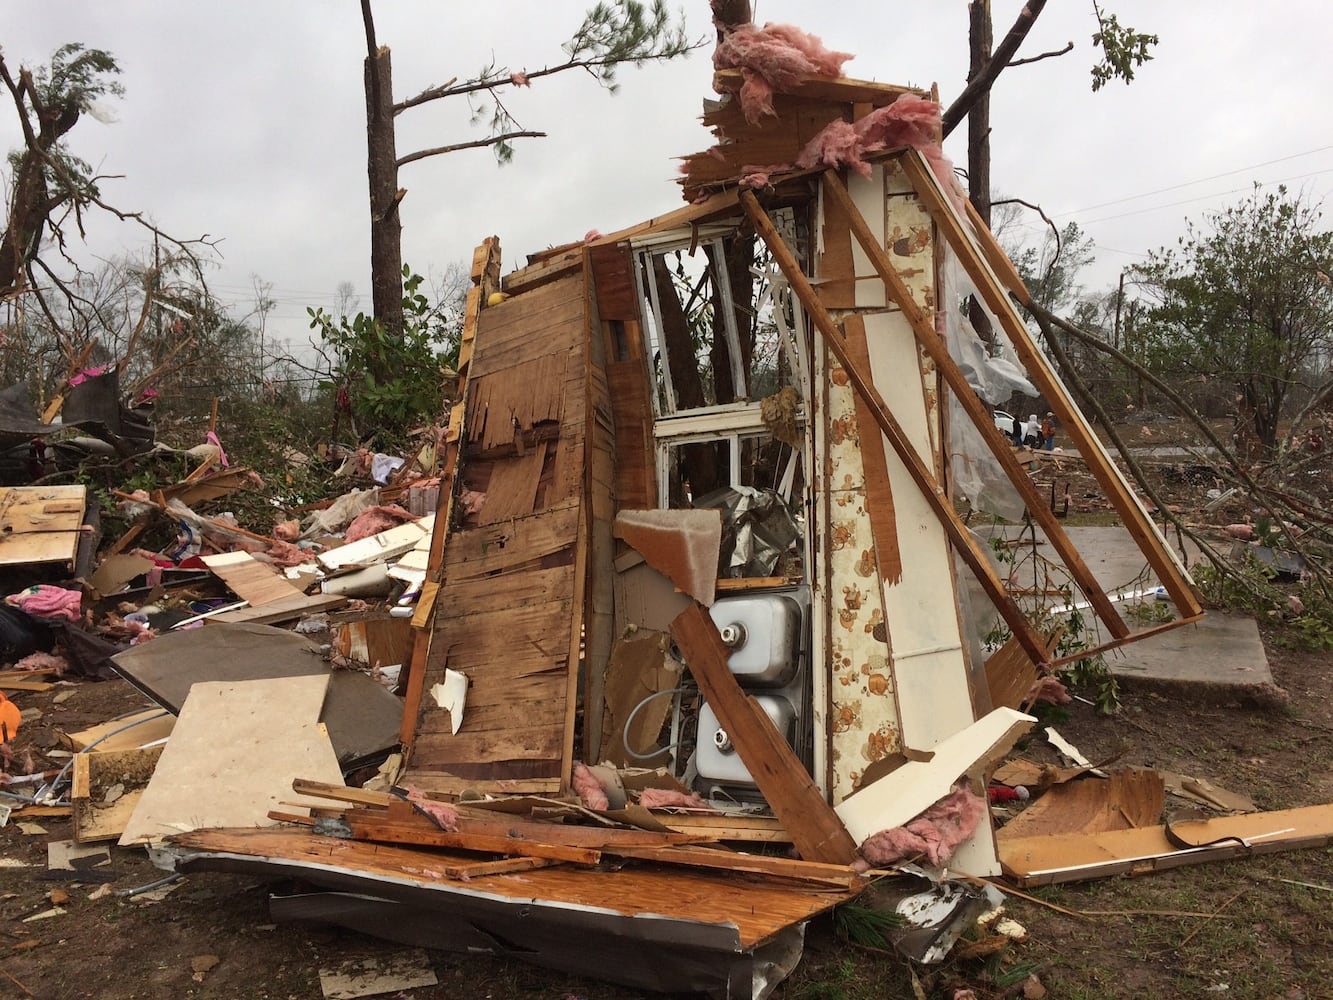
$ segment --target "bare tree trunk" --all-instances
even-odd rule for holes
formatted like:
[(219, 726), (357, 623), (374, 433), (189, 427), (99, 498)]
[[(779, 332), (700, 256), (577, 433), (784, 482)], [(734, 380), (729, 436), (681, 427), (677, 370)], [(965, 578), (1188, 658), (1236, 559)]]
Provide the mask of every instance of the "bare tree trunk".
[[(405, 192), (398, 189), (392, 82), (391, 55), (388, 47), (377, 47), (369, 0), (361, 0), (368, 52), (364, 68), (368, 153), (367, 161), (371, 216), (371, 277), (373, 314), (388, 334), (400, 335), (403, 327), (401, 225), (398, 208)], [(388, 373), (375, 371), (376, 378)]]
[(987, 93), (997, 77), (1014, 55), (1044, 7), (1047, 0), (1028, 0), (993, 56), (979, 73), (969, 79), (969, 84), (942, 115), (942, 128), (945, 138), (969, 114), (979, 97)]
[[(968, 114), (968, 175), (969, 199), (987, 227), (991, 225), (989, 89), (979, 94)], [(991, 60), (992, 40), (992, 26), (990, 0), (972, 0), (969, 4), (969, 83), (979, 78)], [(983, 341), (990, 343), (994, 338), (989, 319), (982, 305), (975, 297), (969, 301), (969, 317), (972, 327)]]
[(752, 22), (752, 12), (749, 0), (711, 0), (710, 4), (718, 32), (718, 41), (721, 41), (725, 30)]

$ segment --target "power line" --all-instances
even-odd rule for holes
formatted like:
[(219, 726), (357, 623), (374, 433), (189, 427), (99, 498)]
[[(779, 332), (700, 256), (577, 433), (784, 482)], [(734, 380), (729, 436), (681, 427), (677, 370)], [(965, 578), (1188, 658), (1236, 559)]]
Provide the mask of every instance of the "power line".
[(1333, 144), (1252, 165), (1150, 191), (1121, 198), (1057, 214), (1062, 215), (1081, 213), (1135, 200), (1222, 178), (1326, 151), (1333, 150)]

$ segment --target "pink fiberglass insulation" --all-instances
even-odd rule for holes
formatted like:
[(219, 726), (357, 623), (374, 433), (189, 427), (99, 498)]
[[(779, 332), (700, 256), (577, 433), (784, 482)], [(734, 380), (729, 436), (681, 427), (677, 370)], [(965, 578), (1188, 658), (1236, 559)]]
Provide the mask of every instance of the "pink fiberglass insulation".
[(456, 808), (449, 804), (428, 799), (424, 794), (415, 789), (408, 789), (407, 794), (407, 800), (413, 804), (418, 810), (429, 818), (444, 832), (454, 832), (458, 830), (460, 817)]
[(396, 505), (382, 505), (369, 508), (357, 515), (349, 525), (345, 534), (345, 542), (350, 543), (370, 537), (409, 521), (418, 520), (417, 516)]
[(741, 69), (744, 80), (740, 97), (746, 120), (754, 125), (764, 116), (773, 115), (772, 96), (774, 90), (793, 89), (805, 76), (812, 75), (834, 78), (842, 76), (842, 64), (853, 57), (851, 53), (838, 52), (827, 49), (819, 38), (790, 25), (767, 24), (762, 28), (747, 23), (726, 34), (713, 54), (716, 69)]
[(955, 177), (952, 164), (944, 155), (937, 139), (940, 120), (939, 103), (911, 94), (903, 94), (892, 103), (868, 114), (853, 124), (838, 119), (832, 122), (809, 142), (796, 161), (796, 166), (805, 169), (818, 166), (851, 168), (863, 176), (870, 176), (870, 166), (865, 160), (866, 155), (895, 147), (910, 146), (922, 153), (942, 187), (960, 211), (964, 211), (965, 195)]
[(282, 568), (294, 567), (310, 561), (312, 557), (310, 553), (300, 548), (291, 542), (280, 539), (276, 539), (270, 543), (266, 553), (268, 559), (273, 565)]
[(649, 809), (676, 808), (691, 808), (712, 809), (712, 807), (696, 793), (687, 793), (672, 789), (646, 788), (639, 795), (639, 804), (643, 807)]
[(924, 855), (931, 865), (938, 867), (947, 863), (960, 843), (971, 836), (987, 809), (986, 802), (970, 790), (965, 783), (959, 782), (951, 792), (904, 826), (878, 832), (867, 839), (861, 846), (860, 853), (870, 863), (877, 866), (891, 864), (906, 858)]
[(590, 810), (603, 811), (609, 809), (609, 801), (604, 789), (589, 767), (581, 762), (574, 762), (571, 780), (572, 789), (578, 794), (583, 805)]
[(63, 674), (69, 670), (70, 665), (64, 657), (57, 654), (42, 652), (35, 652), (17, 661), (14, 665), (14, 669), (22, 671), (40, 671), (53, 673), (57, 675)]

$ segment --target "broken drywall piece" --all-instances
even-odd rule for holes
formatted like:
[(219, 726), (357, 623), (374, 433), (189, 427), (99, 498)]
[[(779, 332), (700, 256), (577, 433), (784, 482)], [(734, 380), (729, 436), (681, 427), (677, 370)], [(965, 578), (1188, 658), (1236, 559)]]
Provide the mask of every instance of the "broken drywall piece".
[(332, 968), (321, 968), (319, 972), (321, 989), (326, 1000), (352, 1000), (439, 984), (426, 951), (419, 949), (411, 949), (392, 954), (381, 954), (373, 957), (349, 959)]
[(94, 868), (109, 865), (111, 861), (109, 847), (105, 845), (80, 845), (71, 840), (51, 841), (47, 844), (48, 861), (48, 871), (84, 872)]
[(155, 565), (152, 560), (130, 553), (122, 553), (105, 557), (89, 581), (94, 590), (102, 596), (113, 595), (123, 590), (130, 581), (151, 571)]
[(644, 511), (621, 511), (615, 516), (614, 536), (625, 541), (641, 554), (649, 565), (666, 575), (684, 592), (707, 607), (714, 602), (722, 533), (722, 514), (716, 510), (648, 510)]
[(430, 690), (430, 694), (439, 708), (449, 712), (451, 731), (455, 735), (459, 732), (464, 716), (468, 680), (466, 674), (446, 668), (443, 682), (435, 684)]
[(948, 794), (960, 776), (984, 767), (1007, 750), (1038, 720), (1012, 709), (999, 708), (932, 748), (935, 754), (929, 762), (910, 761), (871, 784), (859, 790), (835, 807), (835, 811), (858, 845), (877, 832), (903, 825)]

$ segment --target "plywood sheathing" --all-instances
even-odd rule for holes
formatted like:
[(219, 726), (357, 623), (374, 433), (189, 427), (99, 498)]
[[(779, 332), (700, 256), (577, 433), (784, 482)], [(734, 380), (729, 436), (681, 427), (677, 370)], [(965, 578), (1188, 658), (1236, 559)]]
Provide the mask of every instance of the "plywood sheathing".
[(326, 673), (230, 683), (205, 682), (193, 685), (154, 773), (118, 842), (123, 846), (156, 841), (185, 830), (208, 827), (271, 825), (267, 813), (289, 798), (292, 779), (302, 775), (330, 782), (342, 781), (342, 772), (327, 734), (318, 721), (330, 679)]
[(672, 634), (700, 690), (730, 736), (736, 751), (772, 810), (790, 836), (797, 851), (803, 860), (849, 865), (856, 856), (856, 845), (792, 749), (754, 698), (745, 694), (726, 663), (730, 654), (708, 612), (697, 603), (686, 609), (672, 624)]
[[(590, 397), (586, 284), (581, 273), (546, 284), (481, 312), (466, 390), (466, 416), (457, 475), (468, 487), (492, 489), (511, 480), (505, 468), (530, 463), (539, 424), (547, 454), (542, 472), (526, 512), (512, 496), (499, 497), (512, 518), (492, 525), (466, 519), (447, 536), (426, 666), (408, 693), (414, 724), (406, 780), (429, 792), (450, 793), (467, 789), (550, 792), (566, 783), (572, 757), (575, 681), (583, 623), (589, 524), (586, 448)], [(452, 668), (469, 678), (466, 713), (456, 734), (448, 712), (424, 695)], [(469, 575), (488, 563), (500, 571), (485, 577)]]
[(615, 516), (614, 536), (624, 541), (640, 553), (648, 564), (672, 579), (681, 590), (706, 606), (712, 606), (715, 595), (722, 530), (721, 513), (716, 510), (622, 510)]
[(79, 544), (86, 502), (86, 486), (18, 487), (0, 488), (0, 565), (14, 565), (53, 562), (73, 567)]
[[(389, 885), (439, 893), (439, 901), (430, 905), (448, 907), (451, 897), (465, 903), (469, 897), (526, 904), (543, 899), (566, 910), (586, 909), (599, 913), (620, 914), (642, 925), (646, 914), (687, 922), (699, 928), (714, 923), (728, 930), (733, 949), (740, 951), (756, 947), (784, 928), (856, 896), (860, 889), (839, 891), (826, 886), (787, 885), (717, 872), (684, 871), (653, 866), (634, 866), (613, 871), (558, 866), (527, 872), (519, 880), (505, 875), (480, 876), (463, 883), (425, 873), (452, 862), (475, 862), (475, 855), (446, 851), (432, 852), (432, 863), (423, 866), (420, 850), (323, 837), (301, 830), (206, 830), (179, 836), (175, 843), (191, 852), (216, 853), (220, 860), (253, 859), (272, 867), (296, 871), (309, 868), (308, 878), (317, 883), (345, 872)], [(207, 859), (194, 855), (186, 866), (192, 870), (209, 866)]]

